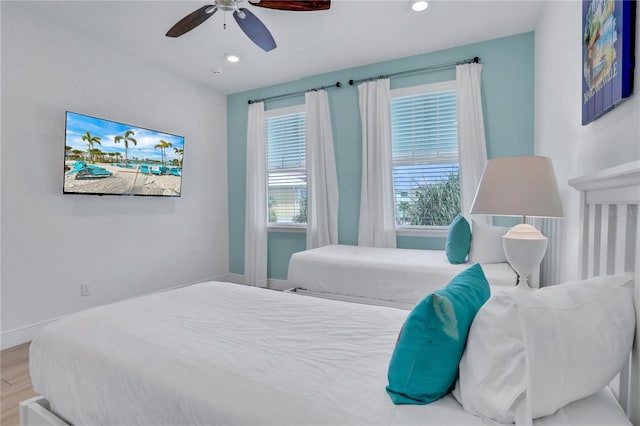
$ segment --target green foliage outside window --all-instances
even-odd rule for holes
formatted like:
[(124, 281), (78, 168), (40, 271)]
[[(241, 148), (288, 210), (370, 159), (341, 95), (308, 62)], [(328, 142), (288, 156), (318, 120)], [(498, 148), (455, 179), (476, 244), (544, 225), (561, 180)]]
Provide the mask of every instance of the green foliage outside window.
[(276, 223), (278, 220), (278, 218), (274, 208), (278, 205), (277, 201), (274, 196), (269, 196), (268, 201), (268, 209), (269, 223)]
[(398, 218), (400, 223), (407, 225), (420, 226), (448, 226), (455, 217), (460, 211), (460, 194), (459, 175), (456, 173), (451, 173), (447, 180), (434, 183), (426, 183), (420, 184), (413, 188), (411, 192), (411, 201), (402, 201), (398, 203), (397, 213), (400, 217)]
[(300, 204), (300, 211), (298, 215), (294, 216), (293, 221), (296, 223), (307, 223), (307, 198), (306, 194), (301, 197)]

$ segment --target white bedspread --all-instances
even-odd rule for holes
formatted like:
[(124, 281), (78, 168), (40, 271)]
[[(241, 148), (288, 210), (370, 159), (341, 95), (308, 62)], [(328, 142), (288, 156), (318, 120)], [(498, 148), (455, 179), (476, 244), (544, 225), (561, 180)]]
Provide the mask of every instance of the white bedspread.
[[(448, 284), (453, 277), (472, 265), (468, 264), (453, 265), (449, 262), (444, 251), (432, 250), (398, 249), (365, 247), (346, 245), (331, 245), (310, 250), (294, 253), (290, 260), (288, 272), (288, 281), (291, 286), (321, 293), (337, 294), (389, 301), (392, 306), (413, 306), (428, 294)], [(516, 284), (517, 275), (506, 262), (495, 264), (481, 264), (490, 285), (512, 287)]]
[[(210, 282), (130, 300), (78, 313), (47, 326), (31, 344), (30, 367), (34, 389), (50, 401), (52, 409), (76, 425), (193, 425), (278, 424), (459, 425), (484, 424), (481, 420), (466, 413), (451, 396), (426, 406), (394, 406), (385, 391), (387, 366), (399, 330), (408, 312), (403, 310), (320, 299), (226, 283)], [(609, 393), (603, 393), (565, 408), (540, 424), (628, 424)]]

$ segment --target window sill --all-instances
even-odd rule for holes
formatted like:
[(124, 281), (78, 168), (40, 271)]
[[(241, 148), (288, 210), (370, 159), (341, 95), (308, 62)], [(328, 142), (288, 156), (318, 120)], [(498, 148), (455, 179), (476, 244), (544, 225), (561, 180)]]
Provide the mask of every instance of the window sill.
[(307, 228), (306, 225), (267, 225), (267, 232), (280, 232), (301, 233), (306, 233)]
[(448, 227), (444, 226), (440, 227), (434, 227), (400, 227), (396, 228), (396, 235), (406, 237), (404, 236), (413, 237), (433, 237), (446, 238), (448, 233)]

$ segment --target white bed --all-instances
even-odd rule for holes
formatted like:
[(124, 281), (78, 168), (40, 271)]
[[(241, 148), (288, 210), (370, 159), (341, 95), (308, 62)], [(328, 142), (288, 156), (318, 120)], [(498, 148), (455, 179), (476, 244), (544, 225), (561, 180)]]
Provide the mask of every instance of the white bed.
[[(291, 258), (288, 271), (288, 282), (291, 287), (303, 290), (315, 295), (334, 298), (338, 295), (350, 297), (354, 300), (377, 301), (381, 304), (409, 309), (426, 295), (444, 286), (456, 275), (471, 265), (469, 264), (450, 264), (443, 250), (429, 250), (377, 248), (346, 245), (331, 245), (310, 250), (294, 253)], [(498, 287), (514, 287), (517, 281), (517, 275), (507, 263), (481, 264), (490, 285)]]
[[(48, 398), (52, 410), (73, 424), (96, 425), (266, 424), (327, 425), (350, 424), (383, 425), (463, 425), (484, 424), (480, 419), (466, 413), (451, 395), (429, 406), (394, 405), (385, 392), (387, 367), (399, 330), (407, 314), (405, 310), (306, 297), (226, 283), (210, 282), (115, 304), (73, 315), (48, 327), (33, 341), (31, 349), (31, 372), (34, 389)], [(610, 393), (603, 392), (585, 401), (569, 406), (540, 424), (596, 424), (621, 425), (629, 423)]]
[[(470, 425), (487, 423), (465, 412), (451, 394), (429, 405), (393, 405), (385, 391), (387, 368), (399, 329), (409, 311), (399, 309), (320, 299), (226, 283), (210, 282), (117, 303), (75, 314), (46, 327), (32, 342), (30, 368), (34, 389), (43, 396), (19, 404), (21, 425), (52, 424), (155, 424), (301, 424)], [(633, 271), (638, 282), (640, 259), (640, 245), (637, 206), (640, 201), (640, 161), (571, 182), (583, 192), (585, 248), (581, 253), (581, 270), (585, 277), (616, 270)], [(561, 425), (607, 425), (640, 424), (639, 327), (629, 369), (623, 368), (613, 394), (608, 386), (588, 397), (571, 403), (552, 415), (536, 420), (534, 424)], [(597, 203), (616, 204), (626, 216), (606, 215)], [(640, 291), (635, 287), (635, 303), (640, 307)], [(636, 310), (636, 324), (640, 323), (640, 310)]]

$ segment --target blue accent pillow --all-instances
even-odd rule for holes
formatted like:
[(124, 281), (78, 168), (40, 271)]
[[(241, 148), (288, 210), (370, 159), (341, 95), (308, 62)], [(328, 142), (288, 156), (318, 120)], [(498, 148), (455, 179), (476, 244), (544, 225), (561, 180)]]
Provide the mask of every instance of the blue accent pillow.
[(455, 264), (461, 264), (466, 262), (466, 259), (470, 249), (471, 239), (471, 229), (467, 220), (461, 215), (457, 215), (451, 223), (448, 229), (448, 234), (446, 244), (446, 254), (450, 263)]
[(409, 314), (400, 332), (389, 366), (387, 392), (395, 404), (427, 404), (437, 400), (449, 392), (455, 383), (458, 373), (458, 366), (466, 344), (468, 331), (477, 312), (490, 296), (490, 288), (480, 264), (475, 264), (456, 276), (445, 288), (437, 290), (420, 301)]

